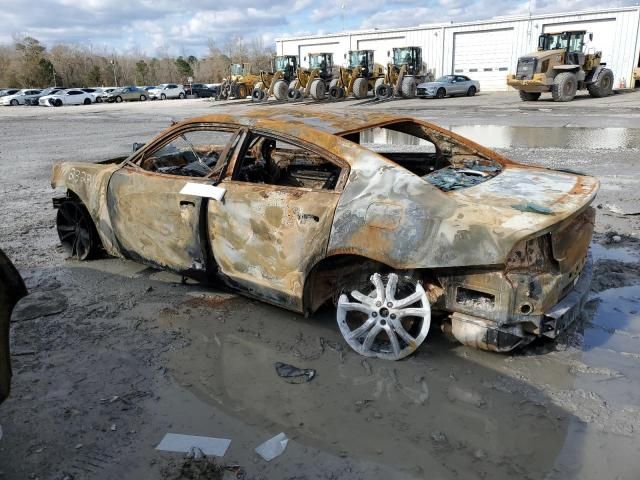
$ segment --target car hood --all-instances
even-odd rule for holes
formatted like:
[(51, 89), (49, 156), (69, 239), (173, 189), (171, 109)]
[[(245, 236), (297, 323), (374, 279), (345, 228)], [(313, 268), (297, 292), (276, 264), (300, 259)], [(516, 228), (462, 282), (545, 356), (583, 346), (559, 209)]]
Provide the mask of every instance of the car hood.
[(419, 88), (427, 88), (432, 87), (430, 88), (442, 86), (447, 84), (443, 82), (424, 82), (426, 83), (422, 83), (417, 86)]

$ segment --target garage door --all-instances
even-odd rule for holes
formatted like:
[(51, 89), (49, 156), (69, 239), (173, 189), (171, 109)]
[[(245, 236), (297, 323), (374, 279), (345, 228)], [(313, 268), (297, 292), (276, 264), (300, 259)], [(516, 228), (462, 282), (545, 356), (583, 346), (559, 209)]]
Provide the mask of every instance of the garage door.
[(298, 49), (299, 51), (299, 60), (302, 66), (308, 67), (309, 63), (309, 54), (322, 53), (333, 53), (333, 59), (334, 65), (341, 65), (343, 62), (343, 56), (344, 52), (341, 51), (340, 44), (337, 42), (333, 42), (329, 43), (321, 43), (306, 45), (299, 45)]
[(454, 46), (453, 73), (462, 74), (480, 82), (481, 90), (486, 91), (507, 90), (506, 80), (512, 61), (512, 54), (514, 35), (513, 29), (500, 29), (487, 31), (459, 32), (454, 34)]
[(407, 47), (405, 36), (399, 36), (397, 37), (357, 40), (357, 50), (374, 50), (374, 62), (381, 64), (386, 66), (390, 59), (386, 52), (391, 52), (394, 47)]
[(543, 27), (543, 33), (554, 33), (575, 30), (583, 30), (593, 33), (593, 40), (588, 42), (588, 33), (585, 37), (586, 46), (588, 50), (602, 51), (603, 56), (602, 61), (611, 65), (614, 49), (614, 41), (616, 38), (616, 18), (609, 18), (595, 21), (581, 22), (572, 22), (552, 24), (545, 24)]

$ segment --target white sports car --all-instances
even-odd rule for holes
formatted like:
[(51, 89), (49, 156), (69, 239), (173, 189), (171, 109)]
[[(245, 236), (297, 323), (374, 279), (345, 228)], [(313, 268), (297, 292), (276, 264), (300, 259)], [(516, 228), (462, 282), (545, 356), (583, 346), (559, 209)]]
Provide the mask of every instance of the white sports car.
[(90, 93), (85, 92), (79, 89), (70, 89), (58, 92), (56, 94), (44, 96), (39, 99), (39, 105), (44, 106), (53, 106), (57, 107), (65, 105), (81, 105), (79, 104), (89, 105), (94, 102)]
[(35, 97), (40, 94), (41, 90), (33, 89), (23, 89), (12, 95), (7, 95), (0, 98), (0, 103), (3, 105), (8, 105), (12, 106), (25, 105), (27, 100)]

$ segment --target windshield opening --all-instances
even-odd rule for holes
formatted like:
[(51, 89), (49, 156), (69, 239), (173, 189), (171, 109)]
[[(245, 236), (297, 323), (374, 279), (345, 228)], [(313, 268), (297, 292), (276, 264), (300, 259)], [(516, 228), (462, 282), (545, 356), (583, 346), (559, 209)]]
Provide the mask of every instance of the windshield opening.
[(314, 55), (309, 55), (309, 62), (310, 68), (314, 69), (317, 68), (321, 70), (324, 70), (331, 67), (331, 59), (329, 55), (323, 54), (318, 54)]
[(231, 65), (231, 74), (234, 75), (242, 75), (243, 73), (243, 65), (241, 64), (235, 64)]
[(583, 48), (584, 36), (584, 32), (562, 32), (564, 33), (544, 34), (539, 37), (539, 49), (544, 50), (567, 49), (568, 46), (570, 52), (581, 52)]
[(367, 67), (373, 63), (373, 51), (353, 51), (349, 52), (349, 67), (352, 68), (359, 67), (357, 66)]

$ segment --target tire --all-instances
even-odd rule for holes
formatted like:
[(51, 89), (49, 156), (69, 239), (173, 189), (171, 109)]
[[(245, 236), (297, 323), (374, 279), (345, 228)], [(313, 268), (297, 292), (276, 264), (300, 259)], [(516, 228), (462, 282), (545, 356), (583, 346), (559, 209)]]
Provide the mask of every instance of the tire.
[(435, 98), (440, 99), (444, 98), (446, 95), (446, 90), (442, 87), (438, 89), (436, 93)]
[(277, 101), (281, 101), (286, 100), (288, 87), (287, 82), (283, 80), (277, 80), (273, 88), (273, 94)]
[(95, 257), (99, 249), (100, 243), (98, 234), (92, 219), (86, 208), (81, 202), (73, 200), (63, 202), (59, 207), (56, 217), (56, 223), (59, 239), (64, 249), (68, 252), (70, 256), (79, 260), (86, 260)]
[(522, 101), (536, 101), (540, 98), (541, 94), (540, 92), (527, 92), (520, 90), (519, 95)]
[(84, 105), (91, 105), (91, 103), (92, 103), (90, 99), (86, 98), (83, 102)]
[(354, 80), (353, 89), (353, 94), (356, 99), (362, 99), (367, 97), (368, 91), (368, 79), (364, 78), (358, 78)]
[(590, 95), (595, 98), (607, 97), (607, 96), (611, 95), (614, 82), (614, 76), (612, 71), (608, 69), (603, 69), (600, 74), (596, 82), (587, 85), (587, 88)]
[(565, 102), (572, 101), (576, 95), (577, 87), (577, 82), (576, 75), (571, 72), (563, 72), (556, 75), (552, 88), (552, 96), (554, 101), (559, 102)]
[(56, 107), (60, 107), (64, 104), (63, 103), (61, 99), (55, 99), (53, 103), (54, 106)]
[(103, 103), (103, 101), (101, 97), (97, 97), (96, 99), (96, 103)]
[(476, 87), (474, 86), (470, 86), (468, 90), (467, 89), (466, 96), (472, 97), (470, 96), (475, 96), (476, 92)]
[(199, 98), (199, 95), (196, 91), (196, 93), (192, 93), (192, 95), (195, 99)]
[(140, 95), (140, 96), (139, 100), (142, 101), (146, 101), (147, 99), (148, 98), (144, 95)]
[(416, 81), (414, 77), (405, 77), (402, 79), (401, 90), (401, 96), (408, 99), (410, 98), (414, 98), (416, 94)]
[(380, 77), (375, 80), (374, 87), (373, 91), (374, 95), (378, 87), (384, 83), (384, 78), (382, 77)]
[(315, 100), (324, 100), (325, 98), (327, 88), (326, 87), (326, 83), (321, 79), (316, 79), (311, 83), (310, 93), (311, 97)]
[(239, 84), (237, 87), (237, 94), (238, 94), (236, 98), (239, 98), (244, 99), (248, 96), (247, 89), (246, 85), (243, 84)]
[(181, 100), (185, 98), (185, 94), (183, 93), (179, 93), (178, 98), (178, 99), (182, 99)]
[[(165, 100), (167, 99), (166, 94), (162, 93), (160, 97), (161, 100)], [(116, 100), (117, 102), (117, 99)]]
[(375, 90), (375, 94), (376, 98), (381, 99), (385, 99), (391, 97), (393, 94), (393, 87), (385, 83), (382, 83), (377, 86)]
[[(121, 103), (123, 100), (121, 96), (117, 96), (115, 99), (116, 104), (117, 103)], [(163, 93), (163, 95), (162, 96), (166, 98)]]
[(298, 101), (302, 98), (302, 94), (298, 88), (289, 88), (287, 92), (287, 99), (289, 102), (293, 102)]
[(13, 98), (10, 102), (10, 105), (13, 106), (18, 106), (19, 104), (18, 100), (14, 99)]
[(335, 85), (329, 88), (329, 90), (328, 94), (330, 99), (333, 100), (338, 100), (343, 98), (345, 93), (343, 88), (339, 86)]
[(260, 102), (264, 100), (266, 95), (266, 93), (260, 88), (256, 87), (252, 92), (251, 99), (252, 97), (252, 101), (256, 102)]

